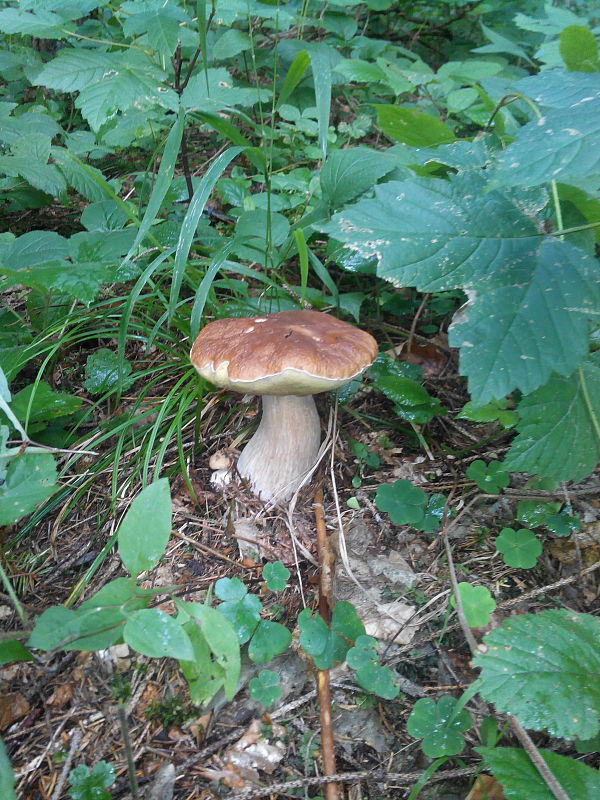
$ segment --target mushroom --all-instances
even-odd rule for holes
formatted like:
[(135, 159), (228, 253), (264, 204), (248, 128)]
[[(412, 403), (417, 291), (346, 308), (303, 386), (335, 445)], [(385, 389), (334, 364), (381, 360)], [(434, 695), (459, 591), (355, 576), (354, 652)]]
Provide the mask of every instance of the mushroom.
[(363, 372), (377, 356), (377, 343), (371, 335), (324, 313), (308, 310), (295, 310), (248, 318), (226, 318), (213, 321), (203, 328), (194, 343), (190, 354), (191, 362), (202, 377), (218, 386), (250, 394), (262, 395), (262, 416), (259, 427), (242, 452), (238, 462), (238, 471), (249, 483), (253, 491), (263, 500), (287, 500), (298, 488), (304, 476), (316, 463), (321, 437), (320, 422), (312, 395), (341, 387)]

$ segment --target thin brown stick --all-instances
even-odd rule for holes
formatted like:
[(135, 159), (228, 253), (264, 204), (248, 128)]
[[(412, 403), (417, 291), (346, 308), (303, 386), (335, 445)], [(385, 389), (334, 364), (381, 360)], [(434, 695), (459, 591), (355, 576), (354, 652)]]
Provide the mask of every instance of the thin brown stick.
[[(314, 508), (317, 539), (317, 546), (320, 570), (319, 585), (319, 611), (326, 623), (330, 623), (332, 598), (333, 556), (328, 540), (325, 523), (323, 505), (323, 491), (320, 486), (314, 497)], [(331, 709), (331, 700), (329, 674), (329, 670), (319, 670), (317, 676), (317, 691), (320, 709), (321, 743), (324, 773), (328, 776), (336, 773), (335, 747), (334, 742)], [(325, 800), (339, 800), (339, 786), (337, 782), (326, 783), (325, 790)]]
[(59, 777), (52, 795), (52, 800), (59, 800), (68, 774), (70, 770), (73, 759), (81, 741), (83, 734), (81, 730), (78, 729), (74, 731), (71, 740), (69, 750)]

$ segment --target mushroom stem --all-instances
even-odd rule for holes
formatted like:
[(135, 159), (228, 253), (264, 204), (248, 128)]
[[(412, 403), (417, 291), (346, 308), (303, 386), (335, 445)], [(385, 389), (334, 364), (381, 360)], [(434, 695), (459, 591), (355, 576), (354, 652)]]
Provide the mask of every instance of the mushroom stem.
[(258, 429), (241, 453), (237, 467), (240, 475), (248, 480), (254, 492), (263, 500), (287, 500), (293, 495), (307, 471), (314, 466), (319, 450), (321, 434), (319, 418), (312, 395), (301, 396), (289, 395), (280, 396), (264, 395), (262, 399), (262, 416)]

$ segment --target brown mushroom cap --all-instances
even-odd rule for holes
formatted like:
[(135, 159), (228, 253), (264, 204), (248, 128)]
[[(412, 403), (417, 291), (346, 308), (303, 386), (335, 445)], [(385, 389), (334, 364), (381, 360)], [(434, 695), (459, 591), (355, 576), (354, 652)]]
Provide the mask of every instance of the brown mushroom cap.
[(309, 395), (338, 388), (365, 370), (374, 360), (377, 354), (377, 342), (371, 335), (322, 312), (307, 310), (295, 310), (248, 318), (226, 318), (213, 321), (203, 328), (195, 341), (190, 354), (191, 362), (202, 377), (220, 387), (251, 393), (269, 395)]

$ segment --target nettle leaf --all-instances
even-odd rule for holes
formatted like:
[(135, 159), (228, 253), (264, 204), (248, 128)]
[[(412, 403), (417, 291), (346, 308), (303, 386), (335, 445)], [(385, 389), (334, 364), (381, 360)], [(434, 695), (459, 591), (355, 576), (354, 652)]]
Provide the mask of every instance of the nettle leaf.
[[(504, 795), (508, 800), (554, 800), (555, 797), (525, 751), (519, 748), (495, 747), (477, 747), (476, 749), (502, 787)], [(592, 798), (600, 796), (600, 772), (579, 761), (540, 748), (539, 752), (550, 770), (569, 798)]]
[(542, 72), (522, 79), (516, 83), (516, 89), (529, 97), (543, 109), (562, 109), (572, 107), (587, 101), (600, 99), (600, 76), (596, 74), (585, 74), (556, 69)]
[(597, 643), (600, 637), (600, 620), (590, 615), (580, 614), (562, 609), (543, 611), (538, 614), (512, 617), (485, 637), (486, 652), (475, 655), (474, 663), (481, 668), (480, 693), (486, 700), (494, 703), (499, 711), (515, 715), (525, 727), (535, 730), (547, 730), (553, 737), (589, 739), (598, 732), (600, 711), (600, 650)]
[(142, 11), (132, 13), (124, 19), (123, 31), (126, 36), (134, 36), (146, 34), (148, 44), (161, 55), (167, 57), (172, 54), (181, 38), (180, 22), (187, 20), (188, 18), (184, 11), (176, 5), (159, 5), (147, 4)]
[(562, 182), (576, 184), (581, 180), (596, 176), (600, 173), (600, 101), (587, 97), (571, 108), (549, 111), (539, 118), (523, 126), (517, 131), (514, 141), (496, 157), (490, 180), (489, 188), (493, 189), (503, 186), (533, 186), (547, 182), (549, 177)]
[(115, 57), (119, 54), (76, 48), (63, 48), (55, 58), (45, 64), (41, 71), (37, 75), (33, 85), (39, 85), (63, 92), (81, 91), (87, 86), (102, 80), (104, 74), (115, 68), (119, 61)]
[(37, 505), (51, 496), (57, 488), (55, 484), (57, 476), (56, 466), (53, 456), (47, 453), (25, 453), (10, 461), (3, 482), (0, 486), (0, 525), (8, 525), (34, 510)]
[(473, 402), (483, 404), (491, 399), (502, 397), (517, 387), (524, 393), (532, 392), (547, 381), (553, 371), (568, 376), (585, 356), (588, 348), (588, 316), (592, 316), (598, 306), (598, 262), (579, 248), (561, 240), (546, 238), (520, 267), (514, 263), (514, 282), (483, 292), (468, 303), (462, 312), (455, 316), (449, 332), (449, 344), (461, 348), (460, 359), (461, 372), (467, 375)]
[(151, 657), (169, 657), (190, 661), (193, 657), (193, 650), (191, 642), (186, 632), (175, 619), (159, 609), (142, 609), (130, 615), (123, 629), (123, 639), (130, 647), (138, 652)]
[(433, 758), (456, 755), (461, 752), (465, 744), (464, 738), (460, 732), (468, 730), (473, 723), (468, 712), (462, 709), (455, 714), (455, 707), (458, 702), (456, 698), (449, 696), (444, 696), (436, 703), (432, 698), (422, 698), (417, 701), (408, 719), (407, 728), (409, 734), (414, 737), (423, 739), (422, 748), (425, 755)]
[(503, 528), (495, 541), (495, 547), (502, 555), (504, 563), (509, 566), (517, 568), (531, 568), (535, 566), (538, 558), (541, 554), (543, 549), (541, 544), (533, 532), (527, 529), (520, 529), (516, 531), (510, 528)]
[(498, 494), (502, 488), (507, 487), (510, 481), (510, 476), (504, 465), (497, 461), (491, 461), (487, 466), (483, 460), (476, 460), (470, 464), (466, 472), (467, 477), (473, 480), (482, 491), (494, 494)]
[[(461, 582), (458, 586), (462, 606), (467, 622), (470, 627), (481, 627), (489, 624), (491, 614), (496, 609), (496, 603), (488, 589), (483, 586), (474, 586), (469, 583)], [(452, 607), (456, 606), (454, 597), (450, 597), (450, 603)]]
[(22, 34), (47, 39), (59, 40), (68, 38), (74, 30), (73, 24), (65, 20), (57, 14), (49, 10), (37, 9), (35, 13), (14, 8), (0, 10), (0, 31), (7, 34)]
[(600, 416), (600, 367), (589, 359), (569, 378), (553, 374), (548, 383), (522, 399), (518, 407), (521, 420), (517, 426), (518, 435), (514, 440), (504, 462), (509, 469), (527, 472), (557, 479), (579, 481), (594, 469), (600, 457), (600, 440), (597, 434), (597, 420)]
[(118, 529), (118, 550), (124, 565), (130, 574), (134, 577), (156, 565), (164, 553), (171, 531), (171, 499), (168, 479), (161, 478), (144, 488), (134, 499)]

